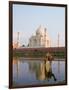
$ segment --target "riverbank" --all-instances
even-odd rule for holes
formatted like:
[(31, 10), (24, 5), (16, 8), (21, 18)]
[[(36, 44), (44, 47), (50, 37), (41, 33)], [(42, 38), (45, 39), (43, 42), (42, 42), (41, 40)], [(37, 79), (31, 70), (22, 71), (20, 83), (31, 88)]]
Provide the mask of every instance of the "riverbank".
[(51, 47), (49, 48), (21, 48), (13, 49), (13, 56), (18, 57), (27, 57), (38, 58), (42, 57), (41, 58), (45, 57), (48, 52), (52, 57), (53, 55), (53, 58), (62, 58), (62, 59), (66, 57), (65, 54), (65, 47), (58, 47), (60, 48), (56, 47)]
[[(15, 57), (13, 58), (18, 58), (20, 60), (46, 60), (46, 58), (41, 58), (43, 57), (38, 58), (26, 57)], [(65, 58), (55, 58), (52, 60), (48, 60), (51, 61), (65, 61)]]

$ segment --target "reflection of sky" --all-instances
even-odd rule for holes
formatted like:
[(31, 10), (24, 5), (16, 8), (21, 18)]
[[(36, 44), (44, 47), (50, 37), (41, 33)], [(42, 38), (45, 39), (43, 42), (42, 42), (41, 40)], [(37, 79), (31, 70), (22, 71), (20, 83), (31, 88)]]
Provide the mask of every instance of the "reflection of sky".
[(53, 45), (56, 45), (57, 43), (57, 34), (59, 31), (60, 35), (60, 44), (63, 45), (64, 45), (65, 41), (64, 42), (65, 34), (64, 36), (65, 30), (65, 17), (64, 19), (65, 15), (65, 9), (62, 7), (58, 8), (60, 7), (49, 7), (45, 6), (47, 7), (41, 6), (42, 7), (38, 6), (34, 6), (20, 5), (13, 5), (13, 30), (14, 34), (13, 35), (14, 41), (16, 41), (16, 32), (18, 32), (19, 30), (20, 34), (20, 40), (21, 44), (27, 44), (28, 42), (29, 37), (33, 34), (34, 34), (36, 30), (39, 26), (40, 25), (42, 25), (47, 28), (49, 34), (52, 40)]
[(63, 79), (64, 81), (65, 77), (65, 63), (66, 62), (62, 61), (57, 62), (59, 61), (54, 62), (53, 60), (52, 65), (52, 70), (57, 78), (59, 82), (60, 81)]
[[(58, 67), (58, 61), (52, 61), (52, 66), (51, 69), (52, 67), (52, 72), (55, 76), (57, 80), (58, 81), (53, 81), (55, 80), (51, 77), (48, 81), (47, 79), (45, 80), (46, 79), (42, 80), (38, 79), (36, 74), (40, 74), (38, 75), (40, 78), (41, 72), (40, 71), (39, 64), (40, 66), (42, 62), (37, 60), (38, 61), (33, 60), (35, 61), (29, 61), (27, 60), (23, 61), (25, 60), (20, 61), (19, 59), (18, 63), (18, 67), (17, 66), (17, 64), (13, 64), (13, 81), (16, 83), (18, 83), (18, 85), (24, 85), (25, 83), (25, 85), (33, 83), (31, 84), (47, 84), (45, 83), (49, 84), (56, 83), (60, 81), (63, 82), (65, 79), (65, 62), (63, 61), (59, 61), (60, 63)], [(31, 68), (29, 67), (31, 64), (32, 67)], [(36, 66), (34, 69), (33, 66), (36, 65)], [(17, 67), (18, 69), (18, 70), (17, 72)], [(38, 68), (37, 66), (38, 64)], [(58, 70), (59, 68), (59, 72)], [(37, 71), (38, 69), (38, 73)]]

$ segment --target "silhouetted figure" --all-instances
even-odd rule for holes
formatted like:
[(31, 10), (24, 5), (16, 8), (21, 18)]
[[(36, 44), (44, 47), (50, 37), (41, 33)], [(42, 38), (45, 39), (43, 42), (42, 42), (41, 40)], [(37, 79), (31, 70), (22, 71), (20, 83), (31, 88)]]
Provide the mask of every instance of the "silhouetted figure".
[(49, 61), (44, 61), (45, 65), (45, 75), (47, 79), (51, 79), (53, 76), (54, 81), (56, 81), (57, 80), (55, 76), (52, 72), (51, 62)]

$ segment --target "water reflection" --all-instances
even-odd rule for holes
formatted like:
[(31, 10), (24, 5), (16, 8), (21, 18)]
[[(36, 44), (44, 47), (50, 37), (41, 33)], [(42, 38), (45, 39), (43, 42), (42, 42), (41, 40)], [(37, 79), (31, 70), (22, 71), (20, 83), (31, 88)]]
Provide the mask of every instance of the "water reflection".
[[(44, 60), (24, 60), (21, 58), (22, 59), (18, 58), (13, 58), (13, 84), (15, 85), (19, 85), (32, 84), (30, 83), (34, 84), (38, 84), (36, 83), (40, 84), (41, 82), (41, 84), (45, 83), (49, 84), (50, 83), (51, 85), (51, 81), (53, 83), (59, 82), (57, 81), (62, 81), (62, 83), (65, 79), (65, 62), (64, 61), (60, 61), (58, 64), (58, 61), (50, 61), (46, 60), (48, 61)], [(42, 82), (43, 81), (45, 82)]]
[(37, 80), (38, 79), (39, 80), (43, 80), (47, 79), (48, 80), (52, 78), (53, 76), (53, 78), (56, 82), (56, 78), (52, 71), (52, 64), (51, 66), (52, 62), (50, 61), (44, 61), (46, 60), (43, 61), (40, 63), (35, 62), (31, 63), (29, 63), (29, 67), (30, 71), (35, 72)]

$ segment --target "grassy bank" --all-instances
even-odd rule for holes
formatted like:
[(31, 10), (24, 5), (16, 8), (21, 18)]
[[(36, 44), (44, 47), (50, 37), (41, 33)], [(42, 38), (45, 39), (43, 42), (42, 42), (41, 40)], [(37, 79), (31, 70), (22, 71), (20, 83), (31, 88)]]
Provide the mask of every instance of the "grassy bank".
[[(26, 52), (27, 51), (23, 52), (13, 52), (13, 56), (16, 57), (37, 57), (35, 58), (41, 57), (45, 57), (48, 52), (39, 51), (35, 51), (31, 52), (32, 51)], [(65, 56), (64, 52), (53, 52), (55, 53), (50, 53), (53, 57), (58, 58), (64, 58)]]

